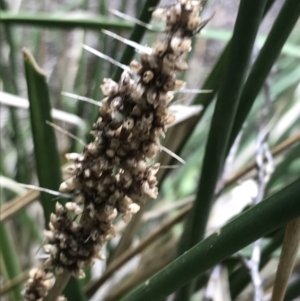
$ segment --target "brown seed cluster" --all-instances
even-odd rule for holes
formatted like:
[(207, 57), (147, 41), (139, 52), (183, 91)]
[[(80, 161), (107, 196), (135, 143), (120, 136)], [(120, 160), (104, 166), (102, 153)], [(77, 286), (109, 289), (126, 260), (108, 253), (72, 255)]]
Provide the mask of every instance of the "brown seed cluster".
[(102, 258), (101, 250), (105, 242), (115, 235), (113, 221), (119, 213), (126, 222), (130, 221), (132, 215), (138, 211), (140, 206), (147, 197), (156, 198), (158, 193), (156, 174), (159, 169), (159, 164), (148, 163), (149, 159), (153, 158), (161, 151), (160, 139), (165, 137), (165, 126), (173, 122), (174, 118), (168, 111), (168, 106), (173, 98), (173, 92), (183, 87), (185, 83), (180, 80), (176, 79), (176, 73), (185, 70), (188, 66), (184, 59), (185, 54), (191, 50), (191, 37), (201, 29), (201, 22), (198, 14), (202, 7), (200, 1), (180, 0), (175, 5), (157, 9), (153, 15), (166, 20), (166, 29), (164, 39), (156, 42), (150, 52), (141, 54), (140, 62), (134, 60), (130, 64), (130, 68), (138, 79), (134, 80), (128, 72), (124, 71), (118, 83), (110, 79), (105, 79), (101, 88), (106, 97), (102, 102), (99, 118), (95, 124), (91, 133), (95, 138), (93, 142), (86, 146), (81, 154), (73, 153), (65, 155), (71, 163), (64, 172), (70, 176), (60, 187), (61, 192), (73, 192), (76, 196), (76, 202), (67, 203), (65, 207), (57, 203), (55, 214), (51, 214), (50, 230), (45, 232), (48, 242), (44, 249), (50, 256), (45, 262), (45, 268), (55, 268), (57, 273), (67, 270), (77, 277), (84, 277), (83, 268), (87, 265), (92, 265), (95, 258)]
[(52, 273), (46, 273), (41, 269), (37, 268), (33, 268), (29, 273), (29, 279), (26, 284), (26, 286), (23, 292), (24, 301), (42, 301), (43, 299), (47, 294), (50, 288), (53, 286), (54, 282), (54, 278)]

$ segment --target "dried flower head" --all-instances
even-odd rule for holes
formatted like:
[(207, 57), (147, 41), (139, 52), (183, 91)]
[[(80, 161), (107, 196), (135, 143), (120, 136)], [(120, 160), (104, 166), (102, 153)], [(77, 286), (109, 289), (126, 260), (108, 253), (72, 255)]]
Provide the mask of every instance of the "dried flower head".
[(200, 1), (184, 0), (179, 0), (175, 5), (164, 8), (158, 8), (152, 15), (166, 20), (165, 38), (155, 43), (151, 51), (141, 54), (140, 62), (134, 60), (130, 64), (130, 69), (140, 77), (137, 81), (133, 80), (128, 72), (124, 71), (118, 83), (106, 77), (101, 86), (102, 91), (106, 98), (102, 100), (102, 105), (100, 109), (100, 116), (94, 125), (91, 133), (95, 138), (93, 142), (86, 146), (81, 154), (71, 153), (65, 156), (70, 162), (66, 174), (70, 177), (60, 185), (60, 192), (74, 192), (76, 196), (76, 202), (67, 203), (65, 207), (57, 204), (55, 213), (51, 215), (49, 227), (50, 231), (44, 232), (48, 241), (44, 251), (50, 255), (43, 265), (48, 268), (54, 268), (58, 274), (66, 270), (79, 278), (84, 277), (83, 268), (88, 265), (92, 265), (95, 258), (103, 258), (101, 250), (105, 242), (116, 234), (113, 222), (119, 213), (123, 216), (124, 221), (128, 222), (147, 198), (156, 198), (158, 193), (156, 174), (159, 169), (159, 164), (149, 164), (147, 159), (155, 157), (161, 150), (160, 139), (165, 137), (166, 126), (174, 121), (174, 116), (168, 112), (168, 105), (173, 97), (173, 91), (179, 90), (185, 85), (183, 81), (176, 79), (176, 72), (185, 70), (188, 66), (184, 59), (185, 55), (191, 48), (191, 38), (201, 27), (201, 21), (198, 15), (202, 7)]

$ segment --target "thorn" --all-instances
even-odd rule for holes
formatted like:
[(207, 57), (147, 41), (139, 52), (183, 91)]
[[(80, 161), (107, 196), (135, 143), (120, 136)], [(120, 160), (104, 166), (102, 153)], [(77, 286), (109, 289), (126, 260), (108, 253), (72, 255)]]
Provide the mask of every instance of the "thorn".
[(169, 111), (173, 114), (175, 115), (175, 121), (167, 126), (167, 128), (172, 127), (175, 125), (180, 123), (192, 117), (193, 116), (200, 114), (203, 109), (203, 106), (201, 105), (191, 105), (193, 106), (177, 105), (173, 104), (173, 105), (169, 107)]
[(163, 146), (161, 146), (162, 150), (166, 152), (166, 153), (170, 155), (181, 163), (184, 164), (186, 164), (186, 161), (185, 161), (180, 157), (173, 152), (167, 148)]
[(131, 74), (133, 73), (129, 67), (125, 65), (120, 63), (112, 58), (90, 47), (84, 44), (83, 45), (82, 47), (88, 51), (98, 56), (103, 59), (108, 61), (113, 64), (126, 71)]
[(77, 100), (84, 101), (86, 102), (97, 106), (100, 107), (102, 106), (101, 102), (99, 102), (90, 98), (86, 97), (71, 93), (67, 92), (63, 92), (65, 91), (61, 92), (61, 95), (63, 95)]
[(39, 245), (39, 247), (35, 253), (35, 256), (37, 256), (39, 252), (45, 244), (47, 241), (47, 239), (44, 239), (41, 245), (40, 247)]
[(75, 140), (84, 146), (86, 146), (86, 144), (79, 138), (66, 130), (65, 130), (57, 125), (54, 124), (54, 123), (47, 121), (46, 120), (46, 124), (50, 125), (51, 126), (55, 129), (66, 135)]
[(50, 254), (36, 254), (37, 258), (37, 259), (42, 260), (50, 258)]
[(202, 94), (211, 93), (214, 91), (212, 90), (206, 90), (190, 89), (179, 89), (181, 90), (173, 91), (171, 92), (176, 93), (183, 93), (198, 94)]
[(153, 27), (152, 25), (146, 23), (141, 21), (138, 19), (123, 13), (117, 10), (113, 9), (109, 9), (107, 10), (116, 16), (125, 20), (130, 21), (134, 23), (144, 27), (148, 29), (149, 30), (157, 32), (161, 32), (161, 29)]
[(59, 196), (65, 198), (73, 198), (73, 195), (69, 194), (61, 193), (61, 192), (49, 189), (40, 187), (33, 185), (26, 184), (20, 183), (17, 184), (25, 188), (38, 191), (47, 193), (55, 196)]
[(210, 21), (211, 21), (215, 14), (215, 12), (214, 12), (211, 17), (210, 17), (202, 22), (199, 26), (196, 32), (197, 35)]
[(162, 165), (161, 164), (160, 169), (175, 169), (180, 167), (180, 165)]
[(174, 6), (174, 4), (171, 4), (167, 5), (161, 5), (150, 7), (149, 6), (148, 11), (153, 11), (159, 8), (163, 8), (164, 9), (169, 8)]
[(107, 35), (113, 37), (113, 38), (118, 40), (134, 48), (139, 52), (141, 53), (145, 53), (149, 55), (150, 55), (153, 53), (153, 49), (150, 47), (145, 46), (141, 46), (140, 44), (130, 40), (124, 38), (118, 35), (107, 30), (102, 29), (102, 32)]

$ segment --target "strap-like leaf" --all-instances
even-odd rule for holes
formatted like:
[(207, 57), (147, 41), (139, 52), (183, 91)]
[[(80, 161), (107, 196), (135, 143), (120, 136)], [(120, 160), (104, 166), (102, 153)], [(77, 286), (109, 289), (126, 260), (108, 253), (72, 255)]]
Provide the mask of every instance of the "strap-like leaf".
[(1, 11), (1, 22), (4, 24), (21, 24), (48, 27), (70, 28), (81, 27), (79, 28), (102, 29), (133, 29), (133, 23), (124, 21), (116, 20), (102, 16), (91, 18), (89, 15), (85, 14), (78, 15), (74, 14), (46, 14), (41, 12), (32, 14), (33, 13), (19, 13), (5, 12)]
[(237, 111), (228, 146), (228, 151), (236, 138), (246, 118), (250, 111), (252, 106), (266, 79), (272, 67), (280, 53), (287, 39), (300, 16), (300, 0), (286, 0), (268, 36), (266, 41), (257, 58), (251, 70), (243, 89)]
[[(45, 74), (43, 72), (37, 65), (29, 51), (24, 49), (23, 51), (25, 71), (28, 91), (28, 97), (30, 104), (30, 114), (32, 134), (34, 143), (34, 148), (39, 185), (44, 188), (55, 190), (58, 190), (61, 181), (60, 162), (54, 130), (53, 128), (46, 124), (46, 120), (52, 122), (52, 118), (50, 113), (51, 109), (48, 87)], [(43, 207), (45, 220), (47, 226), (49, 221), (50, 215), (55, 209), (55, 202), (50, 194), (41, 193), (41, 203)]]
[[(45, 75), (41, 69), (40, 69), (28, 50), (24, 49), (23, 51), (25, 70), (28, 92), (28, 96), (30, 104), (30, 115), (36, 163), (38, 178), (40, 186), (46, 188), (54, 190), (58, 190), (59, 186), (62, 181), (61, 176), (59, 155), (57, 147), (54, 129), (46, 124), (46, 120), (52, 122), (51, 113), (51, 107), (49, 93)], [(79, 284), (77, 280), (73, 279), (72, 278), (65, 290), (66, 297), (70, 300), (75, 300), (84, 301), (85, 299)], [(44, 210), (44, 214), (47, 228), (51, 212), (54, 212), (55, 205), (55, 201), (52, 196), (41, 192), (40, 198)]]
[(124, 297), (121, 301), (144, 301), (161, 300), (180, 287), (189, 282), (206, 271), (211, 268), (216, 264), (263, 236), (286, 224), (300, 215), (300, 204), (299, 200), (300, 190), (300, 178), (289, 186), (241, 214), (226, 225), (182, 255), (175, 260), (165, 268), (138, 287), (135, 291)]
[(240, 94), (250, 59), (255, 38), (263, 13), (265, 2), (260, 0), (254, 2), (241, 1), (240, 7), (236, 23), (232, 40), (230, 45), (224, 72), (214, 113), (208, 138), (199, 185), (196, 201), (190, 217), (189, 222), (184, 233), (183, 241), (185, 242), (179, 250), (180, 254), (191, 247), (203, 237), (208, 216), (214, 195), (216, 185), (225, 160), (227, 146), (237, 107)]
[[(196, 200), (190, 214), (179, 245), (178, 253), (179, 255), (189, 249), (203, 238), (217, 183), (225, 161), (227, 147), (238, 104), (239, 99), (250, 59), (255, 39), (263, 14), (266, 2), (265, 0), (250, 1), (241, 1), (232, 39), (229, 47), (217, 101), (208, 137), (198, 189)], [(177, 294), (176, 300), (188, 300), (189, 296), (193, 293), (193, 287), (190, 285), (180, 290)]]

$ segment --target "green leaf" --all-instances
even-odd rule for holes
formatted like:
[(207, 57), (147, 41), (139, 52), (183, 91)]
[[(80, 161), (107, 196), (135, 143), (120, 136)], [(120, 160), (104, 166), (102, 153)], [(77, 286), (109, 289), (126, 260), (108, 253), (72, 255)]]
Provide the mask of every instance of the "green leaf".
[(226, 147), (228, 143), (230, 131), (232, 126), (242, 85), (247, 71), (248, 63), (250, 61), (251, 53), (258, 27), (261, 20), (265, 2), (260, 0), (256, 0), (256, 3), (241, 2), (233, 37), (230, 46), (226, 64), (213, 117), (206, 148), (198, 191), (197, 198), (189, 220), (191, 221), (184, 232), (184, 245), (179, 251), (180, 254), (191, 247), (197, 242), (202, 239), (213, 198), (217, 181), (224, 164), (226, 152)]
[[(60, 162), (55, 135), (53, 128), (46, 124), (46, 120), (52, 122), (52, 118), (50, 113), (51, 109), (49, 93), (46, 80), (46, 76), (38, 66), (28, 50), (23, 49), (24, 62), (28, 93), (28, 97), (30, 104), (30, 115), (32, 134), (33, 138), (37, 172), (40, 186), (44, 188), (52, 189), (57, 191), (62, 181), (60, 167)], [(55, 202), (53, 196), (45, 193), (41, 193), (41, 203), (43, 207), (45, 220), (47, 226), (49, 222), (50, 214), (55, 211)]]
[[(16, 64), (16, 51), (15, 42), (13, 36), (12, 31), (10, 27), (4, 25), (4, 30), (6, 38), (10, 48), (9, 56), (10, 70), (11, 72), (9, 82), (10, 80), (12, 85), (12, 89), (16, 94), (18, 91), (18, 87), (16, 79), (16, 69), (17, 71)], [(4, 0), (0, 0), (0, 18), (2, 22), (3, 16), (4, 15), (6, 14), (7, 6), (6, 2)]]
[[(226, 152), (229, 139), (237, 108), (240, 95), (246, 74), (256, 36), (263, 14), (266, 2), (265, 0), (257, 0), (254, 2), (241, 1), (238, 14), (234, 29), (234, 33), (229, 48), (226, 62), (219, 90), (218, 97), (209, 132), (198, 189), (197, 196), (179, 243), (178, 254), (182, 254), (193, 246), (203, 238), (209, 214), (214, 198), (215, 189), (226, 158)], [(189, 296), (193, 293), (193, 284), (183, 288), (177, 293), (176, 300), (188, 300)]]
[(110, 18), (103, 16), (96, 16), (92, 17), (87, 14), (80, 14), (82, 15), (75, 14), (57, 13), (49, 14), (40, 12), (36, 13), (27, 13), (21, 12), (17, 13), (7, 12), (0, 11), (1, 15), (1, 22), (4, 24), (19, 24), (46, 27), (73, 28), (79, 27), (81, 28), (98, 29), (96, 30), (105, 29), (133, 29), (133, 23), (118, 20), (114, 20)]
[[(18, 257), (15, 246), (14, 245), (12, 236), (7, 225), (1, 224), (0, 225), (0, 231), (1, 243), (0, 254), (2, 258), (3, 265), (1, 268), (5, 269), (8, 279), (12, 279), (19, 275), (21, 272), (21, 268), (19, 264)], [(21, 291), (22, 287), (23, 286), (19, 285), (13, 289), (12, 294), (15, 301), (17, 301), (21, 299)]]
[(66, 286), (63, 293), (67, 298), (69, 300), (83, 301), (87, 301), (87, 299), (80, 284), (79, 280), (78, 280), (73, 277), (71, 277)]
[(268, 36), (266, 41), (257, 58), (251, 70), (243, 89), (231, 134), (227, 150), (228, 152), (239, 132), (246, 118), (250, 111), (252, 106), (266, 79), (273, 65), (280, 53), (282, 48), (291, 32), (299, 17), (300, 11), (300, 2), (297, 0), (286, 0)]
[(221, 54), (219, 58), (211, 72), (200, 89), (204, 89), (202, 90), (208, 89), (212, 90), (212, 93), (202, 94), (200, 94), (194, 99), (193, 104), (200, 104), (204, 106), (204, 109), (206, 109), (213, 99), (217, 93), (220, 84), (220, 80), (223, 72), (222, 73), (227, 58), (230, 42), (229, 42)]
[[(10, 108), (10, 118), (13, 130), (13, 134), (12, 141), (16, 146), (17, 158), (17, 169), (16, 180), (23, 183), (28, 183), (30, 180), (30, 169), (28, 160), (26, 159), (27, 153), (24, 138), (21, 132), (20, 122), (19, 122), (16, 110), (14, 108)], [(9, 54), (9, 69), (4, 71), (1, 77), (3, 82), (4, 90), (17, 94), (19, 89), (18, 88), (16, 68), (16, 48), (14, 38), (14, 31), (7, 25), (3, 25), (4, 31), (10, 49)], [(2, 19), (2, 14), (7, 10), (7, 6), (4, 0), (0, 0), (0, 7), (2, 11), (0, 11), (0, 19)], [(6, 69), (4, 66), (1, 66), (1, 68)]]
[[(30, 104), (30, 115), (36, 163), (38, 178), (40, 186), (48, 189), (57, 190), (62, 181), (61, 175), (59, 155), (56, 142), (55, 134), (53, 128), (46, 124), (46, 121), (53, 122), (50, 114), (51, 108), (48, 86), (46, 80), (46, 76), (42, 70), (41, 70), (27, 49), (23, 49), (23, 53), (26, 79), (27, 82), (28, 96)], [(85, 299), (78, 281), (76, 279), (72, 279), (68, 286), (66, 287), (65, 292), (66, 297), (70, 300), (75, 300), (84, 301)], [(44, 215), (47, 227), (51, 213), (55, 211), (55, 202), (50, 194), (41, 193), (41, 201), (44, 211)]]
[(215, 265), (261, 237), (286, 224), (300, 215), (300, 205), (299, 201), (300, 189), (300, 179), (299, 179), (279, 192), (239, 215), (226, 225), (188, 251), (141, 285), (137, 289), (120, 300), (123, 301), (144, 301), (161, 300), (180, 287), (189, 282)]
[[(232, 31), (228, 30), (207, 28), (208, 29), (204, 29), (201, 33), (202, 38), (204, 38), (222, 41), (226, 41), (226, 42), (230, 40), (232, 36)], [(291, 43), (286, 42), (283, 48), (281, 53), (293, 57), (300, 58), (300, 47)], [(256, 42), (257, 46), (261, 48), (264, 44), (267, 38), (265, 35), (259, 35)]]

